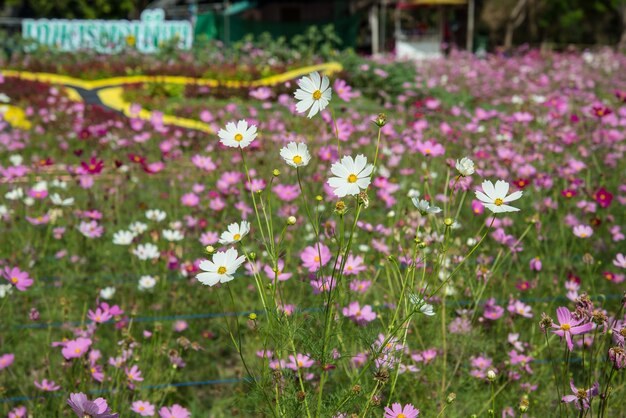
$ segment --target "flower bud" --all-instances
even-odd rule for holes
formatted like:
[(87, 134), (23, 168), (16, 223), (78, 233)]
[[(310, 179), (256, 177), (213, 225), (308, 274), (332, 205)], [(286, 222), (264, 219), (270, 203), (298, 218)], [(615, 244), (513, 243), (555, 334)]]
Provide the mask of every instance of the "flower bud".
[(486, 375), (488, 380), (492, 382), (496, 379), (497, 376), (495, 371), (493, 370), (489, 370)]
[(274, 177), (278, 177), (280, 175), (280, 171), (278, 169), (274, 169), (272, 172), (272, 173)]
[(256, 253), (254, 252), (250, 252), (249, 255), (249, 259), (253, 261), (256, 259)]
[(295, 224), (297, 220), (295, 216), (289, 216), (287, 220), (287, 225), (293, 225)]
[(248, 318), (253, 321), (257, 319), (257, 314), (253, 312), (248, 315)]
[(523, 413), (527, 412), (529, 407), (529, 400), (526, 398), (525, 398), (521, 400), (519, 406), (519, 411)]
[(381, 128), (386, 125), (387, 121), (387, 118), (385, 114), (383, 113), (379, 113), (376, 119), (373, 121), (375, 125)]
[(205, 248), (205, 249), (208, 254), (211, 254), (215, 252), (215, 248), (213, 246), (209, 245)]
[(449, 227), (450, 226), (454, 223), (454, 220), (451, 218), (445, 218), (444, 220), (444, 224)]
[(449, 394), (448, 395), (446, 399), (446, 403), (451, 404), (456, 400), (456, 394), (453, 392)]
[(346, 213), (347, 209), (347, 208), (344, 201), (340, 200), (336, 203), (335, 210), (335, 212), (340, 215), (344, 215)]

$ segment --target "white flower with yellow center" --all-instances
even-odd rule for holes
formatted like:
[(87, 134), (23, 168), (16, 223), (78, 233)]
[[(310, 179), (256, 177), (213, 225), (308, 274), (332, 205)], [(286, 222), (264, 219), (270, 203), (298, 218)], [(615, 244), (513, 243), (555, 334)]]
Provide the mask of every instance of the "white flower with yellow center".
[(310, 162), (311, 156), (307, 148), (306, 144), (302, 143), (291, 142), (285, 147), (280, 150), (280, 154), (287, 164), (293, 167), (302, 167), (306, 166)]
[(241, 120), (236, 123), (232, 122), (227, 123), (225, 129), (220, 129), (218, 135), (222, 144), (228, 147), (238, 148), (245, 148), (257, 137), (257, 127), (253, 125), (248, 126), (247, 121)]
[(299, 101), (296, 105), (296, 109), (298, 113), (303, 113), (309, 110), (307, 117), (311, 118), (319, 112), (325, 109), (332, 97), (332, 91), (328, 77), (322, 76), (317, 72), (313, 72), (306, 76), (301, 78), (298, 82), (299, 89), (295, 90), (294, 97)]
[(357, 155), (354, 159), (350, 156), (343, 157), (340, 162), (334, 163), (331, 167), (331, 172), (337, 177), (332, 177), (328, 179), (329, 186), (334, 189), (335, 195), (341, 198), (350, 195), (357, 195), (362, 190), (366, 190), (370, 183), (370, 177), (374, 168), (372, 164), (367, 164), (367, 160), (365, 156), (361, 155)]
[(227, 231), (225, 231), (221, 234), (219, 242), (220, 244), (225, 245), (232, 244), (241, 241), (242, 238), (249, 233), (250, 229), (250, 223), (246, 221), (242, 221), (241, 224), (233, 223), (229, 225)]
[(204, 271), (196, 275), (196, 277), (201, 284), (212, 286), (218, 283), (225, 283), (234, 279), (234, 275), (238, 268), (245, 262), (245, 256), (238, 256), (237, 252), (233, 247), (224, 252), (216, 252), (213, 256), (211, 261), (207, 260), (204, 260), (200, 263), (199, 268)]
[(482, 188), (484, 192), (479, 191), (475, 191), (476, 198), (483, 203), (483, 205), (494, 213), (510, 212), (519, 211), (519, 209), (505, 204), (517, 200), (523, 195), (522, 191), (517, 191), (507, 196), (509, 189), (509, 184), (503, 180), (499, 180), (494, 184), (490, 181), (487, 180), (482, 183)]

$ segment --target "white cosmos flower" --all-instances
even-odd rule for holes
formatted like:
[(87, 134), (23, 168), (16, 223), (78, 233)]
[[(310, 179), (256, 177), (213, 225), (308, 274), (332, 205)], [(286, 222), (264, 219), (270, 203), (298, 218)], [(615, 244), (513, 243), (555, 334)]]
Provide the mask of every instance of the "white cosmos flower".
[(21, 155), (17, 154), (14, 154), (9, 157), (9, 161), (10, 161), (12, 165), (17, 166), (21, 165), (23, 161), (23, 157)]
[(241, 224), (233, 223), (229, 225), (227, 231), (223, 232), (220, 237), (219, 243), (223, 245), (232, 244), (240, 241), (243, 237), (249, 233), (250, 229), (250, 223), (246, 221), (242, 221)]
[(102, 299), (109, 300), (113, 297), (116, 291), (116, 288), (111, 286), (110, 287), (106, 287), (100, 290), (100, 296)]
[(57, 193), (55, 193), (49, 196), (53, 204), (60, 206), (70, 206), (74, 204), (74, 198), (70, 197), (71, 198), (64, 199)]
[(218, 135), (222, 144), (228, 147), (232, 147), (237, 148), (237, 147), (244, 148), (248, 146), (257, 136), (257, 127), (254, 125), (249, 126), (246, 120), (241, 120), (236, 123), (230, 122), (226, 124), (226, 129), (220, 129)]
[(244, 256), (238, 256), (237, 250), (231, 248), (224, 252), (217, 252), (212, 256), (212, 261), (204, 260), (200, 263), (199, 267), (203, 272), (195, 275), (199, 282), (206, 285), (212, 286), (218, 283), (225, 283), (234, 279), (234, 275), (238, 268), (246, 261)]
[(418, 197), (414, 197), (413, 196), (412, 201), (414, 205), (422, 215), (432, 214), (436, 214), (441, 212), (440, 208), (436, 206), (431, 206), (430, 204), (427, 200), (421, 199), (421, 201)]
[(67, 183), (63, 181), (56, 179), (52, 181), (51, 185), (58, 188), (65, 189), (67, 188)]
[(172, 230), (166, 229), (162, 231), (162, 235), (165, 240), (170, 241), (180, 241), (184, 239), (184, 235), (178, 230)]
[(306, 144), (302, 143), (291, 142), (285, 147), (280, 150), (280, 154), (287, 164), (293, 167), (302, 167), (306, 166), (310, 162), (311, 156), (307, 148)]
[(159, 222), (163, 221), (166, 217), (168, 215), (164, 211), (156, 209), (157, 210), (150, 210), (146, 211), (145, 215), (147, 219), (154, 221)]
[(517, 200), (523, 195), (522, 191), (517, 191), (508, 196), (507, 196), (509, 189), (509, 184), (502, 180), (496, 181), (495, 186), (491, 181), (485, 180), (482, 184), (482, 188), (484, 192), (479, 191), (475, 191), (476, 198), (483, 203), (485, 207), (489, 209), (494, 213), (510, 212), (519, 211), (519, 209), (505, 204)]
[(326, 108), (330, 101), (332, 96), (332, 91), (328, 77), (322, 76), (317, 72), (313, 72), (306, 76), (302, 77), (298, 82), (299, 89), (295, 90), (294, 97), (299, 101), (296, 105), (296, 109), (298, 113), (304, 113), (309, 109), (308, 118), (312, 118), (316, 114)]
[(159, 258), (160, 254), (157, 246), (148, 242), (147, 244), (141, 244), (136, 247), (133, 251), (133, 255), (134, 254), (141, 260), (146, 260)]
[(0, 284), (0, 299), (5, 297), (6, 296), (11, 294), (13, 289), (13, 285), (10, 283), (6, 283), (8, 284)]
[(135, 237), (136, 236), (134, 232), (122, 230), (115, 233), (114, 232), (113, 239), (113, 244), (118, 245), (130, 245)]
[(434, 309), (432, 305), (425, 302), (424, 299), (413, 293), (410, 293), (408, 296), (410, 302), (418, 308), (421, 313), (427, 316), (434, 316), (435, 314)]
[(22, 188), (17, 188), (10, 191), (5, 194), (5, 198), (9, 200), (20, 200), (24, 195)]
[(460, 160), (461, 161), (457, 160), (456, 163), (456, 168), (459, 172), (461, 176), (469, 176), (473, 174), (475, 172), (474, 163), (471, 159), (465, 157)]
[(136, 221), (129, 225), (129, 230), (135, 234), (136, 235), (138, 235), (146, 231), (148, 227), (145, 223), (140, 222)]
[(138, 289), (141, 291), (149, 290), (153, 288), (156, 284), (157, 281), (155, 277), (147, 275), (145, 276), (141, 276), (139, 279), (138, 285)]
[(357, 155), (355, 159), (350, 156), (343, 157), (340, 162), (334, 163), (331, 167), (331, 171), (336, 177), (329, 178), (327, 182), (334, 191), (335, 195), (341, 198), (347, 195), (357, 195), (363, 189), (367, 189), (370, 183), (370, 177), (374, 168), (372, 164), (367, 164), (367, 160), (365, 156), (361, 155)]

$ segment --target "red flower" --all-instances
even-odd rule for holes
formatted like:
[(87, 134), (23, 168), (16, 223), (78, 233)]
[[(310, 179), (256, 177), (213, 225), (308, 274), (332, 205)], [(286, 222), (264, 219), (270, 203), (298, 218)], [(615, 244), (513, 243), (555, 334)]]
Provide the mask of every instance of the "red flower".
[(529, 179), (519, 179), (512, 182), (518, 187), (518, 188), (523, 189), (531, 183), (531, 180)]
[(613, 199), (613, 195), (609, 192), (603, 187), (602, 187), (595, 192), (593, 196), (594, 200), (603, 208), (607, 208), (611, 203)]
[(81, 163), (82, 168), (91, 174), (99, 174), (102, 170), (104, 166), (103, 160), (99, 160), (92, 156), (88, 163), (82, 162)]
[(577, 193), (575, 190), (570, 189), (566, 189), (561, 192), (561, 193), (563, 197), (568, 198), (576, 197)]
[(593, 107), (592, 111), (595, 116), (599, 118), (602, 118), (611, 114), (613, 112), (608, 107), (602, 106), (593, 106)]
[(143, 157), (139, 155), (130, 153), (129, 155), (128, 153), (128, 157), (131, 162), (143, 165), (145, 164), (145, 157)]

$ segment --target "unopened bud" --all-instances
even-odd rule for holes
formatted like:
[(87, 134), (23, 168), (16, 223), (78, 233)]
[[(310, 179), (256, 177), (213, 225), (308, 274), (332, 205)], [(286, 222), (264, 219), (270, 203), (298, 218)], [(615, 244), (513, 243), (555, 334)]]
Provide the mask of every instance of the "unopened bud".
[(449, 227), (450, 226), (454, 223), (454, 220), (451, 218), (445, 218), (444, 220), (444, 224)]
[(316, 195), (315, 199), (319, 202), (323, 201), (323, 197), (320, 195)]
[(447, 395), (446, 402), (449, 404), (453, 403), (456, 399), (456, 394), (453, 392)]
[(215, 248), (213, 246), (209, 245), (205, 247), (206, 252), (209, 254), (211, 254), (215, 252)]
[(297, 220), (295, 216), (289, 216), (287, 219), (287, 225), (293, 225), (295, 224)]
[(385, 114), (383, 113), (379, 113), (376, 119), (373, 121), (375, 125), (381, 128), (386, 125), (387, 121), (387, 118)]
[(250, 260), (254, 261), (256, 258), (256, 253), (254, 252), (250, 252), (248, 256)]
[(280, 171), (278, 169), (274, 169), (272, 172), (272, 173), (274, 177), (278, 177), (280, 175)]
[(489, 370), (486, 375), (488, 380), (492, 382), (496, 379), (496, 372), (493, 370)]
[(529, 408), (529, 400), (525, 398), (521, 400), (519, 406), (519, 411), (523, 413), (527, 412), (527, 411)]
[(335, 210), (335, 212), (340, 215), (346, 214), (347, 208), (344, 201), (340, 200), (336, 203)]
[(255, 320), (257, 319), (257, 314), (253, 312), (254, 313), (250, 313), (248, 316), (249, 319), (254, 321)]

